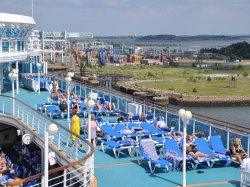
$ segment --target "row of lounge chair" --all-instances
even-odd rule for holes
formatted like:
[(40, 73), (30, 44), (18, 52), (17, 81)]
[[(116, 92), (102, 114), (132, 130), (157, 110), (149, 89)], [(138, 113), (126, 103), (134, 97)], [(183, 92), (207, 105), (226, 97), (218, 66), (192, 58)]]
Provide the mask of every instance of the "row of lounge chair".
[[(148, 162), (150, 170), (153, 173), (156, 167), (163, 168), (161, 169), (169, 170), (170, 168), (179, 169), (181, 168), (183, 162), (182, 153), (180, 150), (178, 142), (174, 139), (165, 136), (165, 134), (157, 133), (152, 134), (150, 131), (140, 134), (136, 131), (132, 131), (133, 127), (138, 128), (137, 124), (132, 123), (128, 124), (130, 132), (126, 134), (119, 133), (128, 130), (124, 124), (119, 124), (115, 125), (113, 130), (112, 125), (104, 125), (100, 127), (106, 136), (99, 138), (104, 153), (108, 148), (113, 150), (115, 158), (119, 158), (120, 153), (127, 149), (130, 157), (136, 154), (139, 164), (142, 160), (146, 160)], [(210, 158), (201, 158), (195, 159), (189, 156), (187, 158), (188, 167), (195, 169), (197, 168), (199, 164), (207, 164), (208, 167), (213, 167), (214, 163), (220, 163), (225, 166), (229, 166), (232, 160), (228, 154), (219, 136), (210, 136), (209, 139), (210, 147), (204, 138), (197, 138), (193, 141), (197, 146), (197, 150), (205, 154), (210, 155), (214, 155)], [(165, 159), (157, 155), (156, 147), (161, 146), (163, 147), (160, 150), (161, 155), (164, 155)], [(162, 136), (156, 136), (160, 134)]]

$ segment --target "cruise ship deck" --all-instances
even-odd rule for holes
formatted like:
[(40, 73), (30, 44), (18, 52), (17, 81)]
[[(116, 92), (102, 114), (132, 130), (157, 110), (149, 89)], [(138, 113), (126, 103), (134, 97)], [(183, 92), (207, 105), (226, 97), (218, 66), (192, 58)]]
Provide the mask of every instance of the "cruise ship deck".
[[(99, 187), (113, 187), (117, 186), (124, 187), (142, 186), (146, 187), (155, 186), (159, 187), (182, 186), (182, 171), (173, 171), (165, 172), (159, 169), (156, 169), (155, 173), (151, 174), (148, 167), (148, 164), (145, 162), (138, 166), (137, 157), (131, 157), (126, 154), (121, 153), (118, 159), (115, 158), (111, 149), (108, 149), (104, 154), (100, 145), (98, 145), (95, 150), (94, 159), (94, 173), (97, 178)], [(231, 187), (240, 186), (240, 170), (239, 165), (233, 163), (228, 167), (224, 167), (221, 165), (217, 165), (215, 164), (213, 168), (199, 167), (195, 170), (187, 170), (187, 186), (226, 186)], [(20, 87), (19, 94), (14, 96), (21, 101), (33, 107), (38, 103), (42, 103), (47, 101), (47, 97), (49, 96), (49, 92), (43, 90), (40, 95), (35, 92), (28, 91)], [(67, 119), (54, 119), (59, 123), (67, 128), (68, 124)], [(3, 94), (5, 95), (11, 96), (11, 90)], [(201, 170), (205, 173), (197, 173), (198, 170)], [(41, 113), (40, 115), (45, 115)], [(84, 137), (86, 135), (81, 135)]]

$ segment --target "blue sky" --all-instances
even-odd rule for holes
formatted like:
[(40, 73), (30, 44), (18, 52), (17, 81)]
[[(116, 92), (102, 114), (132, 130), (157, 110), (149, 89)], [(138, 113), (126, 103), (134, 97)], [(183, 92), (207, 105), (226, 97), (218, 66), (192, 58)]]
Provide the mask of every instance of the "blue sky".
[[(223, 34), (227, 35), (246, 34), (250, 34), (250, 0), (34, 0), (34, 18), (37, 24), (37, 29), (48, 31), (61, 31), (66, 30), (72, 32), (91, 32), (99, 36), (108, 36), (113, 35), (117, 36), (124, 35), (131, 35), (172, 34), (176, 35)], [(0, 12), (12, 13), (28, 15), (31, 15), (31, 0), (0, 0)]]

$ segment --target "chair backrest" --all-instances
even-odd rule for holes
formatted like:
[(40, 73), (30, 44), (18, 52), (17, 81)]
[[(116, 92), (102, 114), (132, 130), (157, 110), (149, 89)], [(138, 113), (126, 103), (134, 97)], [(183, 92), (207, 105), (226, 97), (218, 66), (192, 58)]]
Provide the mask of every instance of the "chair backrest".
[(56, 105), (48, 105), (47, 107), (46, 105), (46, 110), (50, 112), (54, 111), (55, 109), (56, 111)]
[(131, 119), (132, 122), (139, 122), (140, 116), (141, 115), (136, 114), (132, 116)]
[(100, 104), (103, 105), (105, 101), (104, 98), (100, 98)]
[(102, 120), (102, 116), (96, 116), (94, 119), (95, 122), (96, 120), (99, 124)]
[(167, 150), (176, 152), (178, 155), (179, 156), (181, 156), (182, 158), (183, 154), (181, 152), (177, 143), (176, 140), (172, 139), (165, 139), (164, 144), (164, 148), (167, 152)]
[(147, 116), (146, 114), (145, 120), (150, 121), (152, 121), (154, 116), (152, 115), (154, 114), (148, 114)]
[(133, 128), (140, 128), (140, 125), (138, 124), (133, 123), (129, 123), (128, 126), (128, 127), (131, 131)]
[(140, 140), (140, 149), (142, 154), (145, 159), (150, 160), (159, 160), (160, 158), (156, 151), (155, 146), (153, 140), (149, 139), (145, 140)]
[(220, 136), (209, 136), (208, 138), (211, 146), (214, 151), (218, 153), (220, 153), (226, 150), (226, 149), (223, 144), (222, 140)]
[(117, 123), (119, 124), (117, 124), (114, 126), (117, 131), (126, 130), (127, 130), (126, 126), (123, 124)]
[(142, 124), (141, 122), (141, 127), (145, 130), (146, 130), (152, 133), (162, 134), (162, 131), (161, 131), (157, 129), (147, 122), (143, 122)]
[(112, 137), (121, 138), (125, 135), (123, 135), (117, 132), (113, 129), (111, 125), (102, 125), (101, 128), (104, 133)]
[(207, 141), (203, 138), (195, 138), (194, 143), (197, 145), (197, 149), (198, 151), (208, 155), (210, 155), (214, 152), (209, 148)]
[(80, 103), (80, 108), (82, 109), (86, 109), (87, 107), (84, 103)]

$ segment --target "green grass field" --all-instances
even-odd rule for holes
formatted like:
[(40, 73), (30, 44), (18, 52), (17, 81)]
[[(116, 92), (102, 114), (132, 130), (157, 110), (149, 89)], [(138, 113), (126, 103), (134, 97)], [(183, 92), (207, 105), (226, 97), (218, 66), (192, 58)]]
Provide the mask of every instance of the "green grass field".
[[(243, 67), (239, 69), (235, 68), (228, 70), (199, 69), (195, 68), (187, 67), (172, 67), (150, 66), (107, 66), (109, 67), (90, 68), (89, 71), (95, 71), (101, 73), (120, 73), (132, 75), (134, 79), (138, 81), (136, 85), (145, 87), (150, 88), (154, 88), (162, 90), (169, 90), (175, 92), (198, 95), (239, 95), (241, 96), (250, 94), (250, 67)], [(236, 81), (231, 81), (232, 75), (236, 75)], [(209, 77), (211, 77), (211, 81), (208, 81)], [(245, 75), (249, 73), (249, 77)]]

